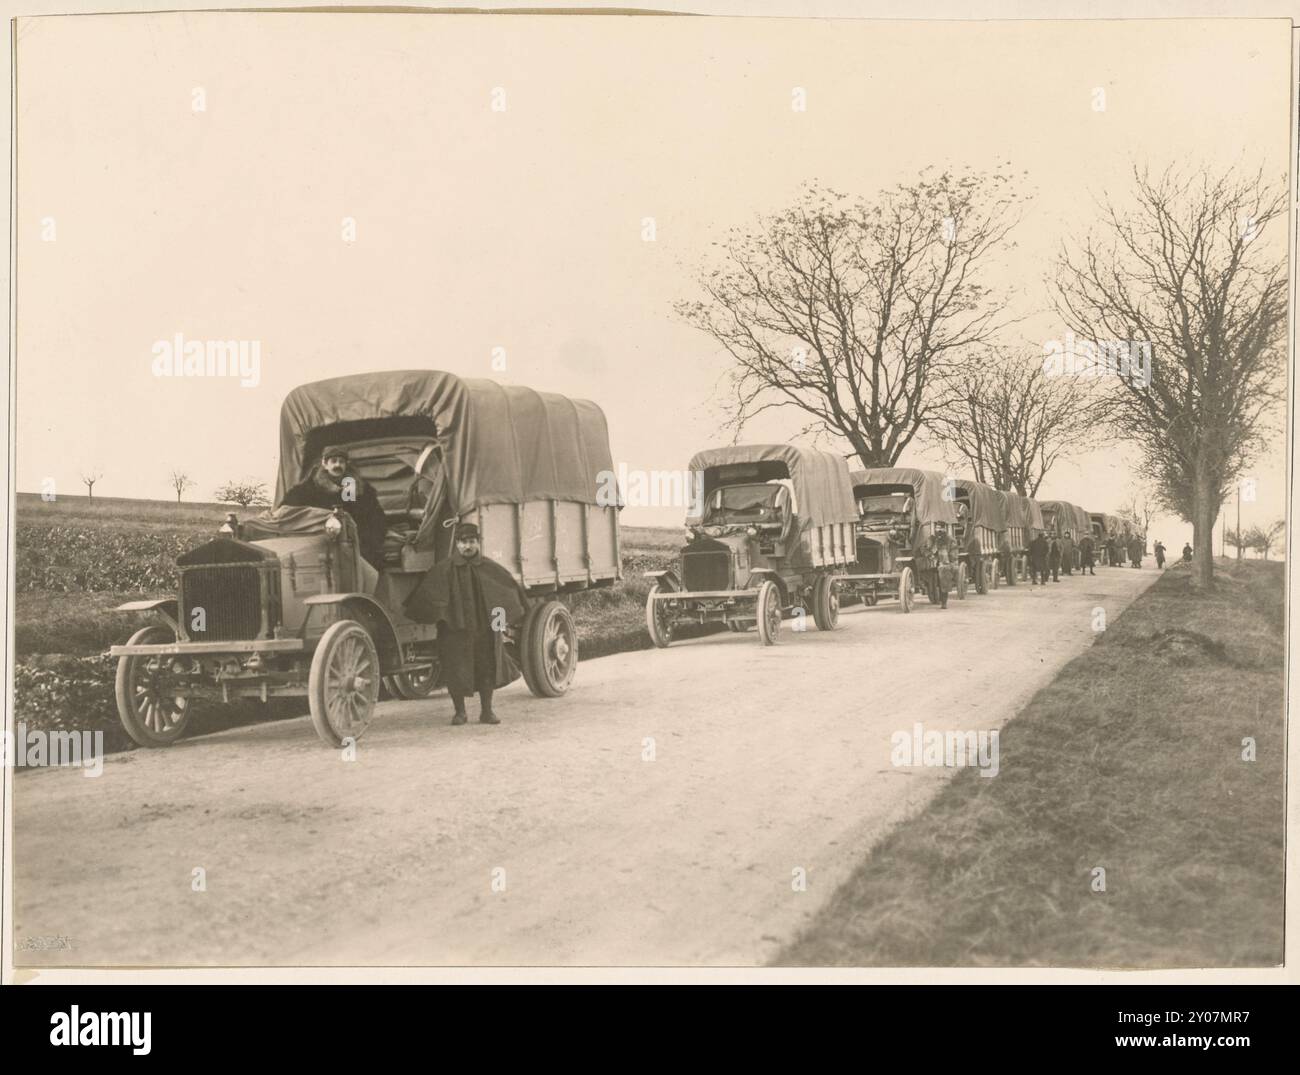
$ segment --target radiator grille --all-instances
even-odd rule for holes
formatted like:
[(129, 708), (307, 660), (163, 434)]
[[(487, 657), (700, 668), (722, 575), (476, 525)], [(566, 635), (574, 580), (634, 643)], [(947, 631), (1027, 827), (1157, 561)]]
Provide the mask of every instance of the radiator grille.
[(879, 544), (860, 538), (857, 542), (856, 555), (857, 565), (864, 573), (873, 574), (881, 573), (881, 549)]
[(720, 550), (703, 552), (685, 552), (682, 557), (683, 579), (684, 588), (688, 591), (703, 591), (724, 590), (732, 588), (732, 582), (730, 576), (730, 552)]
[[(181, 577), (181, 602), (184, 628), (192, 641), (217, 641), (250, 640), (256, 638), (261, 628), (261, 607), (258, 571), (254, 566), (239, 565), (215, 567), (195, 567), (184, 570)], [(193, 609), (203, 607), (206, 623), (206, 631), (193, 630)]]

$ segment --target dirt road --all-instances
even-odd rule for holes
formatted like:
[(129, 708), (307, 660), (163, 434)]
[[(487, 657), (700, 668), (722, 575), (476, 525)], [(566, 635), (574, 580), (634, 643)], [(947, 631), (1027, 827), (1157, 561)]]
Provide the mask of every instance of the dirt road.
[(322, 746), (306, 718), (221, 733), (166, 749), (113, 756), (93, 780), (74, 770), (26, 771), (15, 778), (15, 932), (19, 965), (287, 964), (750, 965), (761, 963), (810, 916), (889, 827), (925, 804), (952, 770), (891, 766), (891, 736), (895, 731), (997, 728), (1064, 663), (1094, 641), (1094, 607), (1113, 620), (1156, 576), (1155, 570), (1100, 569), (1095, 577), (1067, 579), (1049, 588), (1006, 587), (939, 611), (921, 599), (907, 617), (893, 604), (844, 610), (837, 632), (783, 632), (780, 646), (763, 650), (753, 635), (722, 635), (583, 663), (571, 694), (558, 701), (536, 701), (518, 683), (500, 695), (501, 726), (450, 727), (448, 701), (384, 703), (351, 762)]

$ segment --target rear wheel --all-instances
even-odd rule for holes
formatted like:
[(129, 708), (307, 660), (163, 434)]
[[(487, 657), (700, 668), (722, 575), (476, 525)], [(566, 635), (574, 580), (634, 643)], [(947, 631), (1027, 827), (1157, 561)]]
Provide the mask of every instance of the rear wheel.
[(1000, 573), (998, 563), (995, 559), (990, 559), (986, 561), (989, 584), (986, 584), (986, 591), (991, 588), (995, 590), (999, 587), (1000, 581)]
[(838, 622), (839, 608), (839, 596), (835, 586), (833, 576), (824, 574), (819, 576), (814, 587), (813, 600), (814, 619), (819, 630), (827, 631), (835, 629)]
[(413, 672), (399, 673), (383, 677), (383, 684), (393, 696), (407, 700), (416, 700), (428, 697), (441, 687), (442, 683), (441, 669), (436, 660), (428, 669)]
[(913, 575), (911, 567), (904, 567), (899, 579), (898, 588), (898, 598), (901, 612), (906, 613), (912, 612), (913, 600), (912, 588), (913, 584)]
[(575, 673), (578, 657), (577, 632), (570, 613), (564, 603), (551, 599), (534, 608), (525, 619), (520, 642), (521, 668), (530, 691), (537, 697), (558, 697), (567, 692)]
[[(118, 662), (115, 685), (116, 699), (120, 722), (131, 739), (141, 747), (163, 747), (171, 745), (182, 733), (190, 717), (190, 700), (168, 689), (171, 677), (169, 657), (143, 656), (122, 656)], [(155, 645), (171, 643), (176, 641), (174, 631), (156, 624), (142, 628), (129, 638), (127, 645)]]
[[(664, 601), (657, 601), (654, 596), (668, 591), (660, 581), (655, 581), (651, 586), (647, 599), (646, 610), (646, 627), (652, 642), (658, 648), (665, 648), (671, 643), (673, 632), (673, 619)], [(739, 629), (729, 624), (732, 630)]]
[(770, 580), (764, 580), (759, 587), (756, 602), (756, 616), (760, 643), (766, 647), (776, 644), (780, 631), (782, 616), (780, 593), (775, 583)]
[(982, 561), (970, 564), (971, 572), (974, 577), (976, 592), (981, 595), (986, 594), (988, 589), (987, 580), (984, 564)]
[(347, 739), (357, 740), (370, 724), (381, 684), (380, 663), (374, 642), (364, 627), (354, 620), (342, 620), (331, 625), (318, 642), (312, 658), (308, 683), (308, 697), (311, 719), (319, 737), (328, 745), (335, 748), (341, 747)]
[(1016, 557), (1009, 555), (1005, 562), (1008, 568), (1008, 572), (1006, 581), (1009, 586), (1016, 586), (1018, 582), (1018, 562)]
[(964, 601), (967, 597), (968, 587), (967, 575), (965, 565), (959, 563), (957, 574), (957, 587), (956, 591), (958, 600)]

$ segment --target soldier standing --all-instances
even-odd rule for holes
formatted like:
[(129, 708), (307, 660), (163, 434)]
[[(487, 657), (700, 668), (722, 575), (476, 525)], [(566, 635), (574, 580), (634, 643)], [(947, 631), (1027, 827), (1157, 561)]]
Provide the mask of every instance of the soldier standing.
[(1062, 550), (1061, 543), (1054, 535), (1050, 542), (1048, 553), (1048, 565), (1052, 574), (1052, 580), (1059, 583), (1060, 579), (1060, 571), (1062, 559)]
[(1031, 579), (1031, 585), (1036, 585), (1041, 581), (1044, 585), (1047, 580), (1047, 571), (1049, 552), (1048, 542), (1042, 533), (1038, 533), (1029, 544), (1029, 555)]
[(1158, 569), (1163, 569), (1166, 557), (1166, 547), (1157, 539), (1154, 546), (1154, 552)]
[(480, 701), (479, 723), (500, 724), (492, 708), (493, 691), (519, 678), (519, 669), (504, 651), (503, 630), (522, 621), (527, 611), (527, 595), (513, 575), (501, 565), (481, 555), (479, 527), (469, 522), (456, 525), (454, 553), (430, 569), (406, 602), (406, 613), (419, 622), (434, 623), (438, 628), (437, 643), (443, 677), (454, 706), (452, 725), (466, 724), (465, 698), (477, 691)]
[(1066, 530), (1060, 542), (1060, 561), (1063, 572), (1067, 576), (1072, 575), (1074, 564), (1074, 544), (1071, 531)]
[(1081, 557), (1081, 574), (1085, 572), (1095, 576), (1093, 538), (1089, 535), (1085, 534), (1081, 539), (1079, 545)]
[(1012, 546), (1008, 534), (1004, 532), (998, 553), (1003, 577), (1009, 584), (1013, 582), (1013, 573), (1015, 569)]

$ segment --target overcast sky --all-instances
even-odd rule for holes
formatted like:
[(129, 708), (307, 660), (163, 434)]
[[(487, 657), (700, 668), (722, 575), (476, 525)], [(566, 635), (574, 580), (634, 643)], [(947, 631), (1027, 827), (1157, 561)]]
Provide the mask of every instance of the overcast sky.
[[(1260, 165), (1281, 180), (1288, 158), (1290, 35), (1285, 21), (923, 24), (777, 20), (184, 13), (23, 20), (18, 39), (17, 489), (36, 492), (47, 477), (64, 493), (81, 493), (80, 470), (103, 470), (97, 495), (169, 498), (168, 471), (180, 467), (199, 483), (186, 499), (208, 499), (222, 480), (253, 475), (274, 486), (280, 401), (297, 383), (369, 369), (437, 368), (591, 398), (606, 410), (615, 460), (637, 470), (680, 468), (695, 450), (725, 441), (714, 394), (727, 364), (713, 343), (675, 318), (672, 302), (694, 296), (693, 273), (724, 229), (788, 205), (807, 179), (868, 196), (927, 167), (1014, 168), (1032, 199), (1014, 240), (988, 272), (1032, 347), (1059, 335), (1042, 286), (1059, 241), (1095, 220), (1094, 195), (1124, 196), (1131, 164)], [(175, 337), (259, 341), (260, 384), (153, 376), (154, 344)], [(1134, 481), (1139, 451), (1081, 455), (1059, 466), (1039, 495), (1113, 511)], [(1242, 506), (1246, 524), (1285, 514), (1282, 444), (1255, 468), (1258, 502)], [(744, 440), (786, 439), (803, 424), (794, 413), (757, 422)], [(627, 509), (624, 522), (677, 524), (682, 510)], [(1151, 535), (1180, 546), (1191, 528), (1162, 518)], [(934, 466), (940, 457), (914, 450), (902, 462)], [(792, 88), (806, 89), (807, 112), (791, 110)], [(505, 348), (506, 372), (492, 370), (494, 348)], [(645, 217), (655, 218), (655, 241), (642, 240)], [(1093, 109), (1096, 87), (1105, 88), (1106, 110)], [(1263, 239), (1285, 249), (1282, 227)]]

